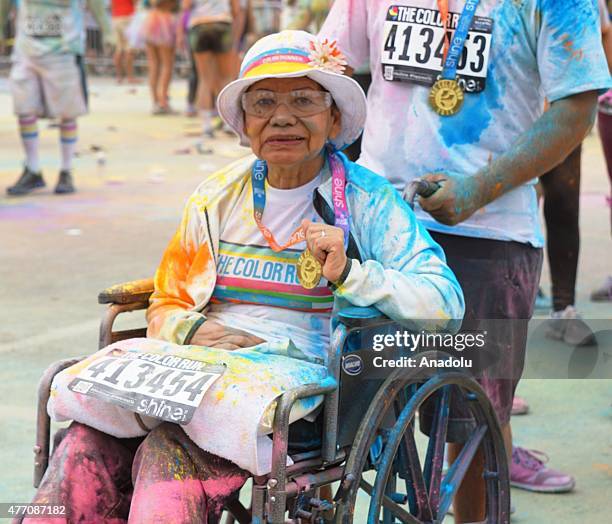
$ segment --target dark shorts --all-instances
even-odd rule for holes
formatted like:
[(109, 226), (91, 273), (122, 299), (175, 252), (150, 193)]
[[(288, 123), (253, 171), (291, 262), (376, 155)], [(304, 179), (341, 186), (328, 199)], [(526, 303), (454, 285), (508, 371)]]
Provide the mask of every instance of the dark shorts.
[(198, 24), (190, 28), (188, 34), (190, 46), (193, 53), (211, 52), (216, 53), (224, 53), (231, 50), (232, 42), (232, 24), (227, 22), (217, 22), (213, 23), (208, 23)]
[[(495, 327), (487, 330), (486, 350), (495, 355), (497, 364), (477, 379), (486, 392), (502, 425), (509, 424), (513, 397), (524, 366), (527, 337), (528, 321), (531, 317), (540, 277), (542, 262), (542, 250), (523, 243), (472, 238), (431, 232), (432, 237), (439, 243), (445, 252), (448, 264), (455, 274), (463, 290), (466, 306), (462, 330), (468, 331), (481, 330), (487, 325)], [(474, 428), (474, 422), (467, 407), (456, 395), (452, 396), (447, 438), (448, 442), (465, 442)], [(430, 402), (420, 413), (420, 426), (423, 433), (430, 434), (434, 403)]]

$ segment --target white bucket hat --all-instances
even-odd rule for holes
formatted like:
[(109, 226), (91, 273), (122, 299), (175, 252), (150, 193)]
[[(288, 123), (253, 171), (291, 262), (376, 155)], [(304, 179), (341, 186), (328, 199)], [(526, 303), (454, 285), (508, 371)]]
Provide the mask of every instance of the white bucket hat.
[(334, 42), (321, 41), (309, 33), (302, 31), (287, 30), (264, 37), (256, 42), (249, 50), (243, 60), (238, 78), (226, 86), (218, 96), (217, 105), (220, 116), (240, 137), (242, 145), (247, 146), (251, 143), (244, 133), (244, 114), (241, 104), (241, 96), (253, 83), (268, 78), (288, 78), (305, 76), (315, 81), (331, 94), (341, 114), (341, 130), (338, 136), (330, 142), (339, 150), (353, 143), (362, 132), (366, 116), (366, 98), (362, 89), (356, 81), (342, 74), (347, 63)]

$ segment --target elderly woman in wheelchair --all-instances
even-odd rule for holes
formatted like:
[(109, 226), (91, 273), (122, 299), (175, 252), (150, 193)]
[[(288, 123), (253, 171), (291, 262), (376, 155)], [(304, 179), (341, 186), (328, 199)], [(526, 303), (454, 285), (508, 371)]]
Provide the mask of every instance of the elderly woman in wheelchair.
[[(335, 315), (348, 306), (371, 307), (390, 318), (420, 329), (419, 319), (433, 319), (441, 330), (463, 314), (463, 296), (442, 252), (390, 184), (372, 172), (349, 161), (338, 151), (358, 138), (365, 120), (365, 96), (356, 82), (342, 74), (344, 60), (332, 42), (320, 42), (305, 32), (288, 31), (263, 38), (245, 55), (239, 78), (224, 89), (218, 100), (220, 114), (254, 153), (207, 178), (188, 199), (180, 226), (164, 254), (155, 276), (155, 287), (147, 313), (148, 337), (117, 342), (55, 376), (48, 408), (53, 419), (74, 421), (57, 445), (34, 501), (64, 503), (73, 522), (218, 522), (223, 509), (251, 475), (260, 480), (275, 467), (283, 469), (287, 464), (273, 465), (271, 431), (285, 417), (283, 432), (274, 432), (274, 446), (286, 436), (288, 423), (304, 417), (314, 419), (325, 394), (334, 395), (337, 377), (329, 373), (338, 363), (337, 340), (330, 340)], [(253, 521), (260, 510), (261, 502), (253, 499)], [(283, 400), (291, 391), (297, 391), (289, 404)]]

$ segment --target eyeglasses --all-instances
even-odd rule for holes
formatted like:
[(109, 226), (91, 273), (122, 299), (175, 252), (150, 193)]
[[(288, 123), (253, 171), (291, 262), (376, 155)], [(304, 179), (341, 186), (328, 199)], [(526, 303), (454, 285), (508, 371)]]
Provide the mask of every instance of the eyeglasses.
[(243, 94), (241, 100), (243, 110), (250, 115), (262, 118), (267, 118), (271, 116), (280, 104), (284, 104), (294, 116), (301, 117), (312, 116), (322, 112), (331, 107), (333, 100), (330, 92), (308, 89), (296, 90), (284, 93), (278, 93), (273, 91), (261, 90), (250, 91)]

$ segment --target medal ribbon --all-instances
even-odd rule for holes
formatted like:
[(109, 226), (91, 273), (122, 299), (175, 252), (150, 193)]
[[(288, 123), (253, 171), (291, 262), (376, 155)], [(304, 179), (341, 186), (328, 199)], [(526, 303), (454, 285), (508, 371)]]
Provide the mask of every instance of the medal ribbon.
[(478, 5), (480, 0), (467, 0), (450, 43), (447, 41), (448, 9), (448, 0), (438, 0), (438, 4), (441, 16), (443, 17), (443, 21), (445, 33), (445, 56), (442, 74), (442, 78), (446, 80), (454, 80), (457, 75), (457, 69), (460, 57), (464, 48), (467, 37)]
[[(273, 251), (278, 252), (305, 240), (304, 230), (300, 225), (290, 236), (287, 242), (282, 246), (278, 243), (270, 230), (263, 224), (262, 220), (266, 201), (265, 180), (267, 176), (267, 166), (266, 162), (258, 159), (253, 166), (251, 176), (253, 197), (254, 219), (259, 229)], [(349, 214), (345, 195), (346, 179), (344, 166), (341, 160), (331, 149), (328, 153), (328, 160), (332, 176), (332, 196), (335, 218), (335, 225), (341, 228), (344, 233), (345, 250), (348, 244), (349, 228)]]

